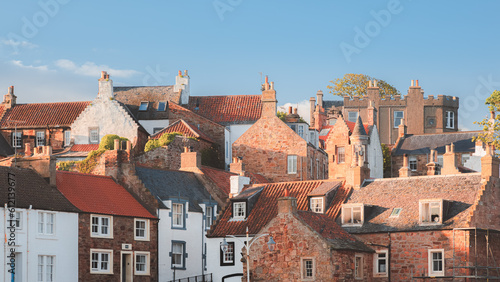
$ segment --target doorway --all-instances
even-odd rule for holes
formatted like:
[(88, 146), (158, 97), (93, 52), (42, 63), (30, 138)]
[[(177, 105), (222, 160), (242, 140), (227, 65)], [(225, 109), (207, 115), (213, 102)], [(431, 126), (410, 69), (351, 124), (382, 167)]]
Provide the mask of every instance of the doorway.
[(121, 252), (121, 282), (132, 282), (133, 280), (133, 268), (132, 252)]

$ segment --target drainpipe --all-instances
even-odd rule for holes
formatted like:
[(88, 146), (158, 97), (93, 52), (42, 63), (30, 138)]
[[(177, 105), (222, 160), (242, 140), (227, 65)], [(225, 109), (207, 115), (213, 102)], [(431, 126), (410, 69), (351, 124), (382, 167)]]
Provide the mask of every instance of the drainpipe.
[(204, 281), (204, 271), (206, 260), (206, 255), (204, 251), (204, 237), (205, 225), (204, 227), (205, 220), (203, 216), (203, 215), (207, 216), (206, 213), (207, 208), (205, 203), (205, 208), (203, 212), (202, 210), (202, 225), (201, 223), (202, 231), (201, 233), (202, 237), (201, 243), (202, 257), (202, 266), (201, 264), (202, 272), (202, 281)]
[[(26, 266), (26, 270), (28, 270), (29, 262), (29, 251), (30, 253), (29, 246), (29, 216), (30, 212), (32, 209), (32, 205), (30, 205), (28, 210), (27, 211), (27, 224), (26, 236), (27, 240), (26, 245), (26, 257), (27, 261)], [(29, 273), (29, 271), (26, 271), (26, 281), (29, 281), (28, 277)]]

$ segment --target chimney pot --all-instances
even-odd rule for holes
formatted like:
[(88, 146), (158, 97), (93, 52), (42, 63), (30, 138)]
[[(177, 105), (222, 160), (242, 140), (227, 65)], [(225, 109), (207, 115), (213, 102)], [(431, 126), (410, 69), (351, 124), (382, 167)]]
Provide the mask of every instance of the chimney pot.
[(187, 76), (188, 76), (188, 71), (186, 70), (184, 70), (184, 75)]
[(114, 139), (114, 150), (120, 150), (120, 139)]
[(270, 89), (274, 89), (274, 82), (270, 82)]
[(297, 114), (298, 113), (298, 109), (296, 108), (294, 108), (294, 114)]
[(130, 152), (131, 150), (131, 146), (132, 148), (131, 143), (131, 142), (132, 141), (128, 140), (126, 142), (126, 150)]
[(292, 114), (292, 106), (290, 106), (289, 109), (289, 114)]
[(419, 81), (417, 80), (415, 80), (415, 84), (417, 84), (414, 86), (419, 87)]
[(414, 80), (411, 80), (411, 87), (415, 86), (414, 85)]
[(284, 193), (284, 197), (289, 197), (289, 192), (288, 188), (285, 188)]
[(14, 86), (10, 86), (8, 89), (8, 94), (13, 95), (14, 95)]
[(374, 87), (377, 87), (377, 80), (374, 80), (373, 83)]
[(29, 143), (25, 143), (25, 156), (31, 156), (32, 152), (31, 147), (31, 143), (27, 142)]
[(372, 87), (372, 82), (373, 81), (369, 80), (369, 87)]
[(297, 211), (297, 199), (293, 197), (283, 197), (278, 199), (278, 214), (292, 213), (296, 213)]
[(180, 69), (178, 72), (178, 76), (182, 76), (182, 73)]
[(107, 72), (105, 71), (101, 71), (101, 79), (105, 79), (107, 74)]

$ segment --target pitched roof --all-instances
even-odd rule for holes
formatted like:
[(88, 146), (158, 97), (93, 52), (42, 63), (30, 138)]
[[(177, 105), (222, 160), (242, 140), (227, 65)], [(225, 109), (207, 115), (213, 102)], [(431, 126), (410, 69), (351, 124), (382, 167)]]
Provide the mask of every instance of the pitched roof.
[(394, 155), (402, 155), (406, 154), (413, 155), (426, 154), (430, 153), (430, 149), (435, 148), (438, 154), (445, 154), (445, 146), (454, 143), (455, 147), (455, 152), (474, 152), (475, 148), (475, 144), (472, 140), (473, 137), (478, 135), (481, 131), (469, 131), (467, 132), (460, 132), (446, 133), (432, 134), (410, 135), (400, 140), (393, 152)]
[(98, 150), (99, 146), (99, 144), (74, 144), (70, 149), (70, 151), (77, 152), (89, 152), (94, 150)]
[(34, 171), (30, 169), (14, 168), (10, 167), (0, 166), (0, 173), (3, 184), (2, 187), (6, 189), (1, 189), (0, 198), (3, 206), (8, 203), (8, 195), (6, 187), (8, 186), (9, 173), (14, 175), (15, 183), (15, 202), (17, 208), (29, 208), (30, 206), (34, 209), (70, 212), (79, 212), (79, 209), (72, 204), (63, 194), (54, 187), (49, 185), (41, 176)]
[(57, 171), (56, 176), (57, 188), (77, 207), (84, 212), (100, 214), (123, 216), (146, 218), (157, 218), (150, 213), (123, 187), (115, 182), (111, 177), (71, 172)]
[(210, 119), (200, 115), (197, 113), (190, 110), (189, 109), (174, 103), (168, 103), (168, 110), (177, 116), (184, 116), (184, 119), (186, 119), (186, 116), (193, 116), (191, 115), (197, 116), (202, 119), (208, 122), (221, 127), (225, 127), (224, 126)]
[(334, 106), (337, 107), (345, 105), (343, 100), (323, 100), (323, 108), (325, 109), (329, 109)]
[(0, 122), (0, 127), (5, 128), (14, 128), (15, 123), (10, 121), (20, 121), (17, 125), (18, 128), (47, 127), (48, 126), (70, 126), (80, 114), (91, 102), (86, 101), (84, 102), (70, 102), (48, 103), (16, 104), (11, 108), (6, 110), (4, 115)]
[[(174, 85), (168, 86), (146, 86), (124, 87), (115, 87), (113, 88), (115, 99), (125, 104), (129, 109), (135, 118), (139, 120), (148, 120), (167, 119), (168, 115), (167, 111), (158, 110), (158, 106), (160, 102), (170, 102), (179, 103), (180, 97), (180, 92), (174, 92)], [(143, 111), (138, 111), (142, 102), (148, 102), (147, 110)]]
[(190, 110), (215, 122), (223, 124), (253, 123), (261, 117), (262, 109), (261, 95), (232, 95), (228, 96), (191, 96), (189, 99), (189, 103), (187, 106)]
[[(345, 120), (345, 122), (347, 125), (350, 131), (350, 133), (353, 133), (355, 129), (356, 123), (354, 122), (349, 121)], [(363, 124), (363, 128), (365, 132), (369, 134), (371, 132), (370, 129), (371, 129), (369, 125), (367, 124)]]
[[(198, 203), (209, 202), (211, 198), (208, 192), (199, 180), (198, 180), (193, 172), (187, 172), (175, 170), (169, 170), (155, 169), (136, 166), (136, 174), (143, 183), (146, 188), (149, 189), (152, 194), (163, 201), (166, 200), (178, 199), (187, 200), (189, 203), (189, 211), (198, 212), (202, 212), (203, 210)], [(213, 204), (217, 202), (212, 199)]]
[(165, 134), (170, 133), (177, 132), (181, 133), (185, 136), (188, 137), (192, 137), (202, 139), (211, 143), (215, 143), (212, 139), (196, 127), (192, 125), (181, 119), (180, 119), (171, 124), (160, 131), (151, 136), (152, 139), (158, 139)]
[[(482, 186), (480, 173), (439, 176), (425, 176), (404, 178), (376, 179), (371, 183), (353, 192), (346, 203), (362, 203), (368, 206), (362, 227), (344, 227), (349, 233), (362, 233), (440, 229), (447, 229), (467, 227), (467, 219), (480, 191)], [(419, 225), (419, 200), (425, 199), (444, 199), (449, 205), (443, 217), (443, 225), (429, 225), (423, 226)], [(402, 208), (399, 217), (389, 217), (394, 208)]]
[[(230, 191), (230, 177), (238, 174), (234, 173), (220, 169), (215, 168), (206, 166), (202, 166), (201, 169), (204, 174), (223, 191), (225, 195), (229, 195)], [(257, 184), (270, 183), (264, 176), (255, 173), (245, 172), (245, 176), (250, 177), (250, 184)]]
[(358, 114), (358, 117), (354, 127), (351, 131), (353, 136), (367, 135), (367, 132), (369, 131), (365, 130), (365, 129), (361, 121), (361, 118)]
[(12, 155), (14, 154), (14, 150), (6, 139), (3, 135), (4, 134), (0, 134), (0, 156), (6, 157), (7, 156)]
[[(290, 182), (274, 183), (263, 185), (259, 185), (257, 188), (263, 187), (260, 193), (246, 220), (236, 221), (231, 221), (232, 211), (232, 205), (228, 205), (216, 223), (211, 229), (208, 236), (211, 237), (220, 237), (228, 235), (238, 235), (245, 234), (245, 230), (248, 225), (249, 234), (256, 234), (273, 218), (277, 215), (277, 198), (284, 196), (284, 190), (288, 189), (290, 196), (297, 198), (297, 210), (308, 210), (308, 193), (312, 191), (324, 183), (329, 183), (333, 186), (337, 185), (338, 181), (320, 180), (306, 181)], [(338, 190), (335, 196), (329, 205), (325, 213), (328, 217), (335, 218), (338, 214), (341, 206), (350, 191), (342, 185)], [(248, 187), (242, 191), (251, 190), (257, 187)]]

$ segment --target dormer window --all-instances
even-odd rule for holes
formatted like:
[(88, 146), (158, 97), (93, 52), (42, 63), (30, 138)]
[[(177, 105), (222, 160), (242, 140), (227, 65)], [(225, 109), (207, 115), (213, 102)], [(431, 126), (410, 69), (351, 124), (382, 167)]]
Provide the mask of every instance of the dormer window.
[(139, 109), (139, 111), (147, 111), (149, 102), (141, 102)]
[(349, 226), (360, 226), (363, 224), (364, 218), (364, 208), (363, 204), (344, 204), (342, 207), (342, 225)]
[(158, 105), (157, 111), (165, 111), (166, 109), (166, 102), (159, 102)]
[(233, 205), (233, 219), (245, 219), (246, 217), (246, 203), (244, 202), (234, 202)]
[(420, 217), (419, 221), (421, 225), (434, 224), (442, 224), (443, 212), (443, 200), (420, 200), (419, 205), (419, 211)]
[(310, 210), (316, 213), (324, 213), (324, 204), (323, 197), (312, 197), (314, 198), (310, 198)]

